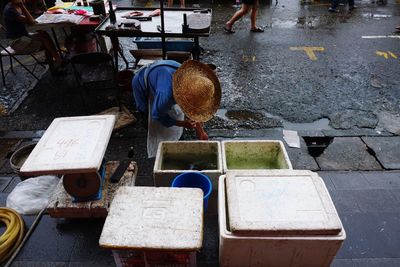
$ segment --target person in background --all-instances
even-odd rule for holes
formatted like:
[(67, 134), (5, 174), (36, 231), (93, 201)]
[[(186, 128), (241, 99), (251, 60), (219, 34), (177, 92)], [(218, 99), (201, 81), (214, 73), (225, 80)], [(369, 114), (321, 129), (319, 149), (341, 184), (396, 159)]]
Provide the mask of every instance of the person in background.
[(250, 31), (253, 32), (264, 32), (264, 29), (256, 25), (257, 12), (259, 4), (259, 0), (243, 0), (241, 9), (236, 12), (226, 24), (223, 28), (226, 33), (234, 33), (233, 26), (235, 22), (248, 13), (251, 8), (251, 15), (250, 13), (251, 21), (251, 27)]
[[(329, 12), (334, 13), (338, 13), (339, 11), (338, 12), (337, 7), (339, 4), (339, 0), (331, 0), (331, 6), (328, 10)], [(355, 9), (357, 7), (354, 4), (354, 0), (349, 0), (348, 3), (349, 7), (349, 11), (351, 11)]]
[(134, 98), (138, 110), (148, 121), (147, 151), (149, 158), (155, 157), (159, 142), (164, 141), (175, 141), (179, 140), (183, 132), (183, 128), (195, 129), (197, 136), (200, 140), (207, 140), (208, 136), (203, 127), (203, 123), (211, 119), (219, 107), (221, 98), (221, 87), (218, 79), (216, 75), (207, 65), (194, 60), (187, 61), (182, 64), (171, 60), (160, 60), (141, 68), (135, 75), (132, 81), (132, 86)]
[(8, 45), (19, 54), (29, 54), (37, 52), (44, 49), (46, 53), (46, 57), (52, 72), (54, 72), (62, 66), (63, 62), (54, 45), (50, 36), (44, 31), (39, 31), (34, 34), (29, 34), (26, 28), (26, 25), (32, 25), (37, 23), (26, 8), (22, 0), (11, 0), (5, 7), (3, 11), (3, 15), (6, 31), (6, 37), (12, 41)]
[[(180, 0), (180, 8), (185, 8), (185, 0)], [(173, 7), (173, 0), (168, 0), (168, 5), (166, 6), (170, 7), (168, 8)]]

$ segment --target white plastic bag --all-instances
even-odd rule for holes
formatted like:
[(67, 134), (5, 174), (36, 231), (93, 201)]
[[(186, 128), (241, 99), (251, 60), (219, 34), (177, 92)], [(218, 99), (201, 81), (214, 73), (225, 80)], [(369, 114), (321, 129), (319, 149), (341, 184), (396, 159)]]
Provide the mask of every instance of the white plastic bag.
[(56, 176), (40, 176), (38, 177), (30, 178), (24, 181), (20, 182), (8, 196), (6, 203), (7, 207), (14, 209), (21, 214), (28, 215), (32, 215), (37, 214), (43, 209), (47, 206), (49, 198), (59, 182), (59, 178)]

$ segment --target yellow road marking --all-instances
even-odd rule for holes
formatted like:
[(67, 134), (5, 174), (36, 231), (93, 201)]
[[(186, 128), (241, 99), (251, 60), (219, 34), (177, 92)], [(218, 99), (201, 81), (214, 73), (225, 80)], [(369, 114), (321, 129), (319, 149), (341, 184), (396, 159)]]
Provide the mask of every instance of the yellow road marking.
[(389, 55), (390, 55), (394, 58), (397, 59), (398, 58), (395, 54), (390, 51), (388, 51)]
[(385, 52), (383, 51), (377, 51), (374, 53), (378, 56), (384, 57), (385, 59), (389, 59), (389, 55), (390, 56), (395, 59), (399, 58), (397, 56), (397, 55), (390, 51)]
[(255, 55), (251, 56), (242, 55), (242, 59), (244, 62), (248, 62), (252, 61), (250, 62), (254, 62), (256, 61), (256, 57)]
[(290, 47), (290, 50), (293, 51), (304, 51), (306, 53), (310, 60), (316, 61), (317, 59), (317, 58), (314, 52), (323, 52), (325, 50), (324, 47)]

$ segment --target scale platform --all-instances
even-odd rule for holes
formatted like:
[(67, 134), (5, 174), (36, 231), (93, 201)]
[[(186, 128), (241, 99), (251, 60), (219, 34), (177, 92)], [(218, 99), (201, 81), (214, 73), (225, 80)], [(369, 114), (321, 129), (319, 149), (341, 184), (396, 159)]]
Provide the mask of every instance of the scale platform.
[(105, 164), (105, 178), (101, 193), (102, 199), (82, 202), (74, 202), (72, 197), (65, 191), (62, 179), (61, 179), (49, 201), (47, 208), (47, 211), (51, 217), (60, 218), (103, 218), (107, 217), (110, 204), (114, 197), (116, 190), (121, 186), (134, 186), (137, 174), (137, 166), (136, 162), (132, 161), (120, 180), (119, 183), (111, 183), (110, 178), (120, 163), (117, 161), (110, 161)]
[(63, 185), (66, 192), (73, 197), (75, 202), (84, 202), (94, 200), (99, 200), (101, 196), (103, 184), (105, 184), (104, 173), (104, 156), (116, 119), (116, 115), (96, 115), (94, 116), (83, 116), (56, 118), (50, 125), (21, 168), (20, 173), (25, 176), (54, 175), (62, 176)]

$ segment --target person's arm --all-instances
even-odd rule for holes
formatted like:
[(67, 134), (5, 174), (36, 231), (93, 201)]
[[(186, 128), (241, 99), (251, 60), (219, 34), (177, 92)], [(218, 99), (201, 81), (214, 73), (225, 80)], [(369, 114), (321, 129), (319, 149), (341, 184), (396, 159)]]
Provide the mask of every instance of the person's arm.
[(201, 122), (196, 122), (195, 124), (195, 128), (196, 134), (199, 140), (209, 140), (208, 135), (205, 131), (203, 127), (203, 123)]
[(22, 14), (19, 15), (16, 19), (17, 21), (25, 23), (29, 25), (32, 25), (36, 23), (35, 19), (32, 16), (26, 8), (23, 2), (21, 1), (20, 1), (16, 4), (21, 10)]

